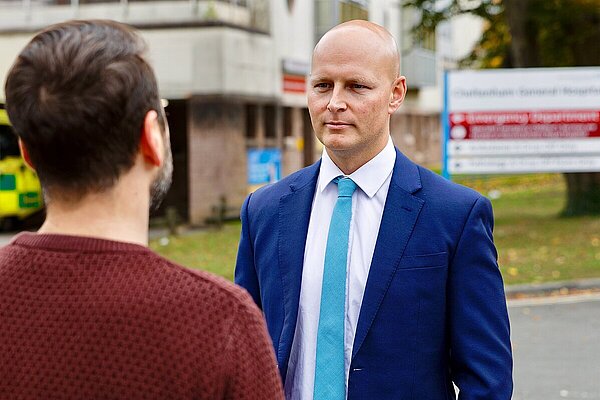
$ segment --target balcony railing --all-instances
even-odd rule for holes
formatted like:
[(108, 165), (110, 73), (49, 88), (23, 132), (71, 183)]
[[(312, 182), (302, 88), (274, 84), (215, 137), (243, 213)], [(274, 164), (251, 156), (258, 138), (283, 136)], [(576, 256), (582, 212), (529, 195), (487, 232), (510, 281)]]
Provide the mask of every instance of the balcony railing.
[(269, 0), (263, 0), (0, 0), (0, 31), (35, 31), (47, 25), (70, 19), (90, 19), (94, 18), (111, 19), (142, 27), (179, 26), (207, 23), (222, 23), (264, 32), (269, 32)]

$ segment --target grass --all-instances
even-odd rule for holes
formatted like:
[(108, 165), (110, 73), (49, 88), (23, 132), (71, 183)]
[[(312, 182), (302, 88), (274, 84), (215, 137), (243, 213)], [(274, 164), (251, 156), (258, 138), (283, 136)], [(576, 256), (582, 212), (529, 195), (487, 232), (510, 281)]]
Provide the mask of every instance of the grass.
[(499, 263), (507, 284), (530, 283), (600, 277), (600, 216), (566, 218), (559, 216), (565, 201), (565, 184), (561, 174), (532, 175), (497, 177), (460, 178), (456, 181), (471, 187), (492, 198), (496, 220), (494, 235), (499, 254)]
[(241, 225), (240, 223), (224, 224), (221, 229), (214, 229), (202, 231), (193, 231), (187, 234), (165, 238), (150, 241), (150, 247), (168, 259), (191, 268), (202, 269), (222, 276), (232, 281)]
[[(461, 176), (454, 179), (459, 183), (472, 187), (492, 199), (496, 220), (494, 235), (499, 254), (499, 262), (506, 284), (541, 282), (600, 277), (600, 216), (571, 218), (560, 217), (565, 198), (565, 186), (561, 174), (542, 174), (537, 175), (489, 176)], [(168, 238), (168, 242), (156, 240), (151, 242), (151, 247), (166, 257), (186, 266), (207, 270), (232, 280), (240, 228), (240, 223), (227, 224), (220, 230), (209, 230)]]

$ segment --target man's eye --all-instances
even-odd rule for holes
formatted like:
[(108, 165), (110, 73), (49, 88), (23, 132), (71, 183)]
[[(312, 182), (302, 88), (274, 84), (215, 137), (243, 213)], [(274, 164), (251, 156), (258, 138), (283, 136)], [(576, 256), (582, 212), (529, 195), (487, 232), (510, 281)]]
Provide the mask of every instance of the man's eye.
[(352, 87), (354, 89), (360, 90), (361, 89), (367, 89), (368, 87), (364, 85), (358, 84), (353, 84)]
[(324, 90), (322, 89), (327, 89), (331, 86), (327, 83), (318, 83), (314, 85), (315, 90), (316, 89), (319, 89)]

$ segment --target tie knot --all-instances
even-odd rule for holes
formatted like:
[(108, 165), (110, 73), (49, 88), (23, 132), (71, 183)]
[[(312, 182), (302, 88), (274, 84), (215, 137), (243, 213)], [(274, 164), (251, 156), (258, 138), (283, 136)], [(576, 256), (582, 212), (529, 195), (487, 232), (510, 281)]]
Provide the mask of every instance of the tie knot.
[(341, 177), (341, 176), (334, 179), (334, 181), (338, 186), (338, 197), (351, 197), (356, 189), (357, 187), (356, 183), (351, 179), (347, 177)]

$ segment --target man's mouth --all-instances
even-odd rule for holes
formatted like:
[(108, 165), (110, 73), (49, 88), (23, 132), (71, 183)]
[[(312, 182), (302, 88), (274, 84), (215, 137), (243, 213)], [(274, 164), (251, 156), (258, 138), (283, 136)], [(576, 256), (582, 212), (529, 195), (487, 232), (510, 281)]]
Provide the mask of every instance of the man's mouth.
[(324, 125), (330, 129), (343, 129), (347, 127), (352, 126), (353, 125), (349, 123), (344, 121), (326, 121)]

